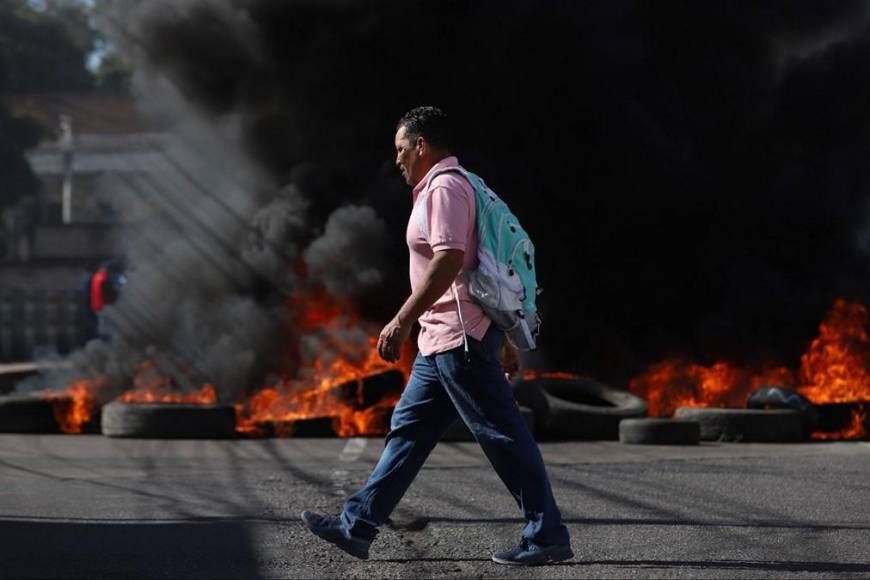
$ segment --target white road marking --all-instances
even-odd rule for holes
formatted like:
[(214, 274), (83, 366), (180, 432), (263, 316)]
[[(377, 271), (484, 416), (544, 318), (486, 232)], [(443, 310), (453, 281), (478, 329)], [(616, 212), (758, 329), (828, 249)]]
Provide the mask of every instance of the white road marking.
[(364, 451), (367, 445), (367, 439), (360, 437), (349, 438), (338, 459), (343, 462), (352, 462), (357, 460)]
[[(341, 463), (351, 463), (357, 460), (364, 451), (367, 445), (367, 438), (356, 437), (348, 439), (338, 458)], [(348, 471), (344, 469), (335, 469), (332, 473), (333, 494), (340, 497), (346, 497), (347, 493), (345, 488), (348, 483)]]

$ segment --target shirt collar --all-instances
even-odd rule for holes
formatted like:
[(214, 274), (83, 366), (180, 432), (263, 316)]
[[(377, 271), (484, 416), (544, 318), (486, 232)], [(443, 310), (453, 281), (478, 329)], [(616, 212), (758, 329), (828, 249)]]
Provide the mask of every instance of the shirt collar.
[(428, 181), (431, 175), (438, 170), (448, 167), (455, 167), (459, 165), (458, 160), (456, 156), (448, 156), (436, 163), (427, 173), (413, 189), (413, 199), (416, 200)]

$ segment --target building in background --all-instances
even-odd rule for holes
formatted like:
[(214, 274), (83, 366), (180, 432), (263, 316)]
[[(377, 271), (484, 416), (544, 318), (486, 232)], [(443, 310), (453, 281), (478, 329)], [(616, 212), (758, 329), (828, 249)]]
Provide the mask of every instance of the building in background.
[(54, 353), (65, 354), (94, 336), (93, 322), (88, 312), (87, 280), (103, 260), (122, 257), (121, 227), (130, 227), (148, 211), (147, 203), (137, 210), (135, 204), (125, 204), (125, 211), (120, 213), (116, 201), (122, 196), (135, 197), (142, 193), (142, 176), (166, 160), (162, 152), (166, 136), (157, 132), (138, 114), (130, 97), (120, 92), (86, 92), (4, 96), (5, 105), (15, 114), (33, 116), (54, 133), (28, 154), (28, 160), (40, 183), (39, 194), (22, 198), (18, 204), (1, 211), (0, 236), (0, 361), (26, 360)]

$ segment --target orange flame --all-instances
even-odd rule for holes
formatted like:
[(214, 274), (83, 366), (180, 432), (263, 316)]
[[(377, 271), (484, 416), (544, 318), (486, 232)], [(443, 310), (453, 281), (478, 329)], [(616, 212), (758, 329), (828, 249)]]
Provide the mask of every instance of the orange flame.
[[(647, 372), (631, 380), (628, 389), (647, 400), (650, 414), (656, 416), (669, 416), (679, 406), (716, 407), (742, 407), (753, 390), (765, 384), (795, 388), (814, 404), (870, 401), (870, 337), (867, 332), (870, 310), (860, 304), (837, 299), (828, 315), (819, 328), (819, 335), (801, 358), (801, 365), (797, 374), (784, 366), (755, 371), (720, 362), (708, 367), (670, 360), (651, 365)], [(864, 428), (863, 414), (856, 412), (851, 425), (843, 433), (831, 434), (814, 433), (815, 438), (864, 438), (868, 435)]]
[(867, 333), (867, 326), (870, 319), (870, 312), (863, 304), (849, 303), (842, 299), (837, 299), (828, 317), (820, 326), (820, 334), (811, 344), (807, 352), (802, 356), (800, 373), (801, 383), (800, 392), (814, 403), (825, 403), (870, 401), (870, 338)]
[(863, 405), (859, 408), (853, 410), (849, 425), (841, 431), (832, 433), (817, 431), (812, 434), (814, 439), (823, 440), (846, 440), (865, 439), (867, 436), (866, 424), (867, 425), (868, 410)]
[(45, 393), (43, 396), (51, 402), (53, 415), (61, 431), (68, 434), (77, 434), (82, 432), (83, 426), (91, 420), (97, 401), (96, 393), (105, 383), (105, 379), (82, 379), (73, 382), (64, 389), (56, 392)]
[(366, 359), (355, 363), (350, 358), (339, 357), (326, 364), (322, 357), (315, 360), (310, 379), (283, 379), (273, 386), (258, 390), (244, 402), (236, 406), (239, 419), (237, 430), (243, 433), (256, 434), (260, 431), (256, 423), (271, 422), (287, 422), (324, 417), (333, 417), (334, 431), (341, 437), (378, 434), (385, 432), (384, 417), (395, 405), (399, 397), (398, 393), (389, 395), (368, 408), (358, 409), (344, 395), (338, 387), (353, 382), (359, 383), (367, 377), (391, 370), (400, 370), (406, 379), (409, 375), (414, 349), (407, 343), (398, 364), (387, 363), (380, 358), (376, 348), (377, 338), (369, 337)]
[(709, 367), (687, 363), (676, 360), (671, 360), (652, 365), (646, 373), (632, 380), (629, 385), (629, 390), (647, 400), (650, 416), (671, 416), (677, 407), (685, 406), (704, 407), (743, 407), (752, 391), (763, 385), (791, 386), (794, 382), (793, 375), (789, 369), (782, 367), (773, 368), (754, 373), (723, 362), (717, 363)]
[(365, 329), (369, 336), (362, 347), (355, 340), (342, 340), (342, 336), (349, 332), (358, 331), (363, 322), (350, 304), (340, 302), (323, 291), (300, 291), (287, 298), (290, 311), (298, 314), (295, 324), (301, 331), (318, 337), (321, 342), (318, 354), (313, 361), (299, 360), (300, 369), (293, 378), (283, 378), (272, 385), (256, 391), (245, 401), (237, 405), (237, 432), (257, 435), (261, 430), (257, 424), (270, 422), (276, 424), (315, 418), (333, 417), (333, 430), (340, 436), (374, 435), (386, 432), (385, 417), (398, 401), (399, 393), (388, 394), (381, 400), (368, 408), (360, 409), (338, 388), (349, 383), (357, 383), (357, 397), (362, 395), (361, 385), (364, 378), (391, 370), (400, 370), (406, 380), (409, 375), (416, 349), (408, 341), (403, 347), (400, 359), (396, 364), (381, 360), (376, 348), (378, 327), (371, 326)]
[(520, 376), (522, 380), (549, 379), (572, 380), (577, 380), (580, 376), (573, 373), (556, 371), (554, 372), (547, 372), (535, 370), (526, 370), (521, 372)]
[(384, 422), (390, 410), (394, 408), (398, 400), (398, 396), (386, 398), (363, 410), (355, 410), (345, 406), (333, 421), (333, 428), (339, 437), (348, 437), (379, 434), (389, 427)]
[[(292, 422), (304, 419), (333, 418), (333, 430), (340, 436), (370, 435), (386, 432), (385, 418), (398, 400), (399, 392), (381, 393), (381, 398), (366, 408), (360, 408), (364, 402), (363, 379), (391, 370), (399, 370), (405, 379), (409, 376), (416, 350), (410, 341), (403, 345), (401, 359), (396, 363), (388, 363), (380, 359), (376, 348), (378, 327), (369, 326), (365, 329), (368, 336), (360, 342), (359, 329), (363, 323), (351, 305), (337, 301), (324, 292), (300, 292), (288, 297), (288, 306), (294, 317), (291, 335), (312, 339), (320, 352), (311, 360), (305, 360), (303, 348), (288, 354), (287, 367), (295, 369), (292, 377), (285, 376), (271, 385), (256, 390), (244, 400), (235, 403), (237, 414), (237, 431), (244, 434), (257, 435), (263, 432), (258, 423), (273, 422), (277, 432), (292, 431)], [(119, 396), (116, 400), (127, 403), (171, 403), (214, 404), (218, 399), (215, 387), (207, 382), (196, 390), (179, 389), (169, 374), (162, 371), (154, 360), (145, 360), (135, 370), (132, 388)], [(56, 393), (58, 422), (71, 432), (79, 432), (84, 421), (70, 409), (85, 407), (92, 413), (96, 400), (93, 382), (72, 383), (65, 391)], [(346, 386), (356, 382), (356, 393)], [(68, 400), (77, 401), (73, 405), (59, 403)], [(343, 340), (344, 335), (357, 338)]]
[(215, 389), (211, 384), (205, 383), (198, 389), (186, 392), (181, 392), (173, 389), (172, 378), (159, 371), (154, 361), (148, 360), (139, 365), (134, 376), (133, 383), (134, 388), (122, 394), (117, 400), (126, 403), (213, 404), (217, 402), (217, 397)]

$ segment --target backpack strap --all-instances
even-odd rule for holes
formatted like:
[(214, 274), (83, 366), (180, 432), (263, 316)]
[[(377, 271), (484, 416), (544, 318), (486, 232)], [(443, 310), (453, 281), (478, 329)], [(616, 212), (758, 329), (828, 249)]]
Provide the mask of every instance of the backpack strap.
[(473, 184), (468, 176), (468, 172), (460, 167), (454, 166), (440, 169), (432, 173), (427, 180), (426, 184), (417, 200), (413, 211), (415, 212), (418, 228), (422, 236), (428, 241), (429, 239), (427, 200), (430, 194), (430, 189), (433, 179), (438, 176), (448, 172), (454, 172), (459, 173), (469, 181), (476, 196), (476, 191)]

